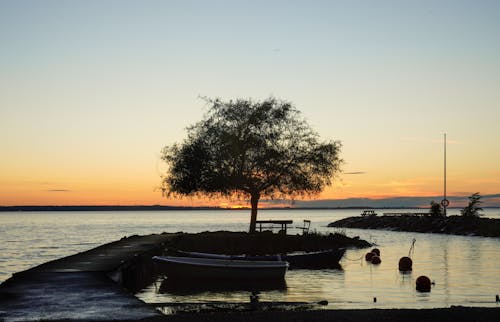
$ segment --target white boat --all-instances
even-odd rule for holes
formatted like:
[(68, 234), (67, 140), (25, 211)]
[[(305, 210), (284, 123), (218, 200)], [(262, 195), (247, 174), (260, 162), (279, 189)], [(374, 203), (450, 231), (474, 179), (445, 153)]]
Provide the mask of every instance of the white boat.
[(288, 262), (291, 268), (331, 268), (340, 266), (339, 262), (345, 252), (345, 248), (338, 248), (334, 249), (324, 250), (312, 252), (271, 255), (251, 256), (253, 255), (228, 255), (208, 253), (199, 252), (175, 251), (180, 256), (186, 257), (201, 258), (221, 259), (232, 260), (263, 261), (284, 261)]
[(284, 279), (287, 270), (289, 266), (288, 262), (282, 261), (259, 261), (200, 258), (165, 256), (154, 256), (153, 260), (159, 273), (171, 278), (188, 279), (221, 279), (244, 280), (279, 279)]

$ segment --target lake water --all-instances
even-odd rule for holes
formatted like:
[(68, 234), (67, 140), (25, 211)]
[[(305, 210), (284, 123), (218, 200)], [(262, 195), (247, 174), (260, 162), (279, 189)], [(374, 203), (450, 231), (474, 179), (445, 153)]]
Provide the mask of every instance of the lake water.
[[(364, 261), (364, 256), (368, 249), (359, 250), (349, 249), (341, 262), (342, 269), (306, 270), (288, 270), (286, 277), (286, 285), (260, 292), (261, 301), (290, 301), (313, 302), (324, 300), (329, 302), (328, 308), (421, 308), (448, 307), (452, 305), (500, 307), (495, 301), (495, 295), (500, 293), (500, 238), (475, 237), (386, 231), (331, 228), (325, 226), (332, 221), (359, 214), (360, 210), (259, 210), (259, 219), (293, 219), (295, 226), (300, 226), (303, 219), (311, 219), (311, 229), (321, 232), (340, 232), (376, 243), (381, 252), (382, 263), (375, 266)], [(244, 231), (248, 230), (249, 210), (233, 210), (185, 211), (47, 212), (0, 212), (0, 282), (9, 278), (11, 274), (58, 258), (93, 248), (101, 244), (117, 240), (125, 236), (167, 232), (194, 232), (224, 230), (235, 231)], [(201, 290), (185, 293), (160, 291), (162, 280), (158, 281), (136, 294), (142, 300), (153, 303), (173, 303), (223, 301), (234, 302), (249, 302), (249, 291)], [(398, 270), (398, 259), (408, 255), (413, 239), (416, 239), (413, 255), (413, 273), (401, 274)], [(415, 279), (422, 274), (428, 276), (434, 283), (430, 293), (420, 293), (415, 290)], [(500, 218), (500, 209), (485, 209), (485, 217)], [(458, 214), (459, 210), (449, 209), (449, 215)], [(300, 231), (296, 229), (288, 232), (294, 234)], [(380, 215), (385, 210), (377, 210)], [(413, 210), (400, 210), (408, 213)]]

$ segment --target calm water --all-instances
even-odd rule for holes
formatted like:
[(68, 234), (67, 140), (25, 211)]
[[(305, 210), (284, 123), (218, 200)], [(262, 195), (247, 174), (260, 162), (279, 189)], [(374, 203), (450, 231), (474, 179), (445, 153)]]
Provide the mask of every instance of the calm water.
[[(261, 300), (278, 301), (314, 301), (327, 300), (330, 308), (408, 308), (445, 307), (453, 305), (500, 307), (495, 301), (495, 295), (500, 293), (500, 238), (471, 237), (367, 230), (328, 228), (326, 224), (338, 219), (359, 214), (360, 210), (260, 210), (258, 219), (293, 219), (298, 227), (304, 218), (312, 220), (311, 228), (321, 232), (343, 231), (349, 236), (359, 236), (363, 239), (376, 243), (381, 251), (382, 263), (376, 267), (361, 259), (368, 250), (348, 250), (341, 264), (343, 269), (315, 270), (289, 270), (286, 276), (286, 287), (262, 291), (260, 295)], [(223, 230), (246, 231), (248, 227), (249, 211), (214, 211), (77, 212), (24, 212), (0, 213), (0, 282), (6, 280), (12, 274), (48, 261), (89, 249), (125, 236), (177, 231), (192, 232)], [(152, 285), (138, 293), (138, 297), (148, 302), (202, 302), (215, 301), (248, 302), (249, 293), (245, 291), (220, 291), (202, 290), (185, 294), (159, 292), (161, 279)], [(414, 237), (416, 241), (413, 256), (413, 273), (406, 275), (400, 274), (397, 268), (399, 257), (407, 256)], [(415, 280), (419, 275), (427, 275), (435, 284), (430, 293), (419, 293), (414, 290)], [(500, 219), (500, 209), (486, 209), (485, 216)], [(458, 210), (451, 209), (450, 214), (457, 214)], [(299, 233), (295, 230), (288, 233)]]

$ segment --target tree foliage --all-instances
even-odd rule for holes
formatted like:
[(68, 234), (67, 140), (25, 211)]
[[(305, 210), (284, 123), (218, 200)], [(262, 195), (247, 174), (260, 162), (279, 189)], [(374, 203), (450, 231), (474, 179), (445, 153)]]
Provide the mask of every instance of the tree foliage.
[(189, 196), (200, 195), (211, 197), (229, 196), (250, 197), (252, 213), (249, 231), (254, 232), (258, 203), (261, 197), (271, 198), (296, 197), (318, 194), (324, 187), (330, 185), (342, 162), (339, 156), (341, 145), (338, 141), (321, 142), (317, 134), (300, 115), (300, 113), (291, 103), (273, 98), (269, 98), (263, 101), (256, 101), (241, 99), (224, 102), (218, 99), (207, 101), (209, 108), (203, 119), (187, 129), (188, 134), (183, 143), (165, 147), (162, 152), (162, 158), (169, 166), (167, 173), (163, 178), (163, 188), (167, 195)]
[(430, 204), (431, 208), (430, 206), (429, 214), (433, 217), (441, 217), (444, 215), (443, 210), (441, 204), (436, 202), (433, 199)]
[(479, 199), (481, 199), (481, 195), (477, 192), (468, 197), (469, 201), (468, 205), (461, 210), (461, 212), (462, 216), (469, 217), (478, 217), (482, 215), (478, 212), (484, 210), (479, 205), (483, 202)]

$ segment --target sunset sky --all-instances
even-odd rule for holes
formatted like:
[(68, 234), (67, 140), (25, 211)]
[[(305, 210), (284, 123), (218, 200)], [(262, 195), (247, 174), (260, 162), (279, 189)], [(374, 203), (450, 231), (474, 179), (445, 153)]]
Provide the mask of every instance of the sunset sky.
[(0, 0), (0, 205), (191, 205), (230, 203), (237, 201), (171, 200), (163, 198), (158, 188), (165, 167), (160, 160), (161, 148), (183, 140), (188, 126), (200, 120), (207, 108), (201, 96), (226, 99), (241, 98), (263, 99), (272, 96), (292, 102), (323, 139), (341, 140), (342, 144), (343, 171), (332, 188), (328, 188), (318, 199), (418, 197), (442, 195), (443, 189), (443, 133), (447, 134), (448, 195), (467, 196), (475, 192), (485, 195), (500, 193), (500, 1), (471, 0), (393, 1), (236, 1), (123, 1), (32, 1)]

